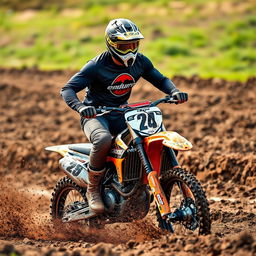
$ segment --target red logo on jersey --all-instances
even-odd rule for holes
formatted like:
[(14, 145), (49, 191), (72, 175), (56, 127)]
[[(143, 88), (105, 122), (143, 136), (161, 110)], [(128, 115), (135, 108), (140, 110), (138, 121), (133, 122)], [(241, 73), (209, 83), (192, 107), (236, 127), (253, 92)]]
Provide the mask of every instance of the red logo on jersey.
[(110, 90), (111, 93), (116, 96), (122, 96), (126, 94), (131, 91), (131, 88), (135, 85), (135, 81), (133, 77), (130, 75), (126, 73), (124, 73), (115, 78), (116, 79), (112, 82), (111, 86), (108, 86), (107, 89)]

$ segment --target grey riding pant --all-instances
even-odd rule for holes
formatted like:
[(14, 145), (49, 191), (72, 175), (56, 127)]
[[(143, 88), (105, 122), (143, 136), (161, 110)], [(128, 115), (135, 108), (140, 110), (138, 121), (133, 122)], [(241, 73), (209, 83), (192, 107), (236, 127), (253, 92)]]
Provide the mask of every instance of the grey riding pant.
[(93, 145), (90, 153), (90, 157), (89, 164), (91, 169), (95, 171), (101, 171), (105, 166), (107, 155), (110, 149), (112, 142), (112, 138), (116, 135), (122, 131), (127, 127), (125, 122), (124, 115), (116, 114), (112, 115), (108, 114), (107, 115), (101, 116), (95, 118), (83, 120), (82, 125), (84, 132), (88, 139)]

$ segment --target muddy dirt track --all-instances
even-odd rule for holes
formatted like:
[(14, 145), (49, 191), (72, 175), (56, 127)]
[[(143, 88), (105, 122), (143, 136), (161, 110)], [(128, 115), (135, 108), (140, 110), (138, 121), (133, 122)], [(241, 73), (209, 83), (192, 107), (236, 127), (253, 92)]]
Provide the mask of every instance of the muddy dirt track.
[[(79, 226), (68, 229), (54, 230), (50, 221), (49, 210), (50, 195), (55, 182), (63, 175), (58, 166), (58, 156), (43, 149), (47, 146), (57, 144), (86, 142), (86, 140), (80, 128), (78, 115), (67, 107), (59, 95), (60, 88), (75, 72), (65, 71), (42, 72), (37, 70), (2, 70), (0, 72), (0, 243), (0, 255), (9, 255), (13, 252), (20, 255), (128, 255), (256, 255), (256, 78), (251, 78), (246, 83), (228, 82), (218, 79), (203, 80), (196, 77), (189, 78), (177, 77), (173, 79), (179, 89), (189, 92), (189, 102), (182, 105), (161, 105), (164, 115), (166, 127), (170, 130), (175, 130), (191, 141), (194, 146), (192, 151), (180, 154), (179, 159), (181, 164), (195, 174), (201, 181), (207, 193), (210, 205), (212, 222), (212, 234), (207, 236), (190, 236), (184, 237), (160, 232), (155, 224), (152, 211), (144, 220), (128, 224), (121, 224), (110, 225), (100, 231), (96, 230), (86, 231)], [(130, 101), (153, 100), (164, 95), (142, 80), (134, 89)]]

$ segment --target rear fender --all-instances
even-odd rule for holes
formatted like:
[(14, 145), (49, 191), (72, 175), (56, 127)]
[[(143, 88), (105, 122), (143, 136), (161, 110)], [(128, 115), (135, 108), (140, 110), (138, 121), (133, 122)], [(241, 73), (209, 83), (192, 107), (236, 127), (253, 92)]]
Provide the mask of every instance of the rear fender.
[[(65, 145), (59, 145), (46, 147), (45, 149), (49, 151), (56, 152), (63, 156), (64, 157), (59, 160), (59, 163), (66, 175), (72, 179), (75, 183), (82, 187), (86, 187), (88, 183), (88, 176), (87, 165), (89, 160), (89, 156), (70, 149), (69, 150), (69, 146), (79, 145), (83, 145), (81, 144), (67, 144)], [(88, 144), (84, 144), (85, 146)]]
[[(83, 158), (84, 157), (88, 158), (90, 149), (92, 148), (92, 144), (90, 143), (78, 143), (74, 144), (69, 144), (50, 146), (45, 148), (46, 150), (59, 153), (60, 155), (64, 156), (68, 153), (72, 155), (75, 155)], [(86, 150), (86, 153), (82, 151), (79, 150), (84, 149)]]
[(71, 150), (67, 147), (69, 147), (69, 144), (65, 144), (67, 145), (58, 145), (46, 147), (45, 150), (59, 153), (60, 155), (64, 156)]

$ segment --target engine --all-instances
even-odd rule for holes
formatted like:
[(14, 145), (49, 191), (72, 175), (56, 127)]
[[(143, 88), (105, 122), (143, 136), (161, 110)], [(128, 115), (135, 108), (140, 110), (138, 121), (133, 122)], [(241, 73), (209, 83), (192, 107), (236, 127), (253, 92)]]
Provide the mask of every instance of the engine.
[(147, 214), (149, 210), (150, 202), (150, 195), (148, 191), (144, 185), (135, 191), (130, 197), (126, 198), (121, 195), (113, 188), (105, 188), (103, 195), (103, 199), (106, 207), (107, 213), (111, 217), (111, 221), (116, 222), (129, 222), (133, 220), (143, 219)]

